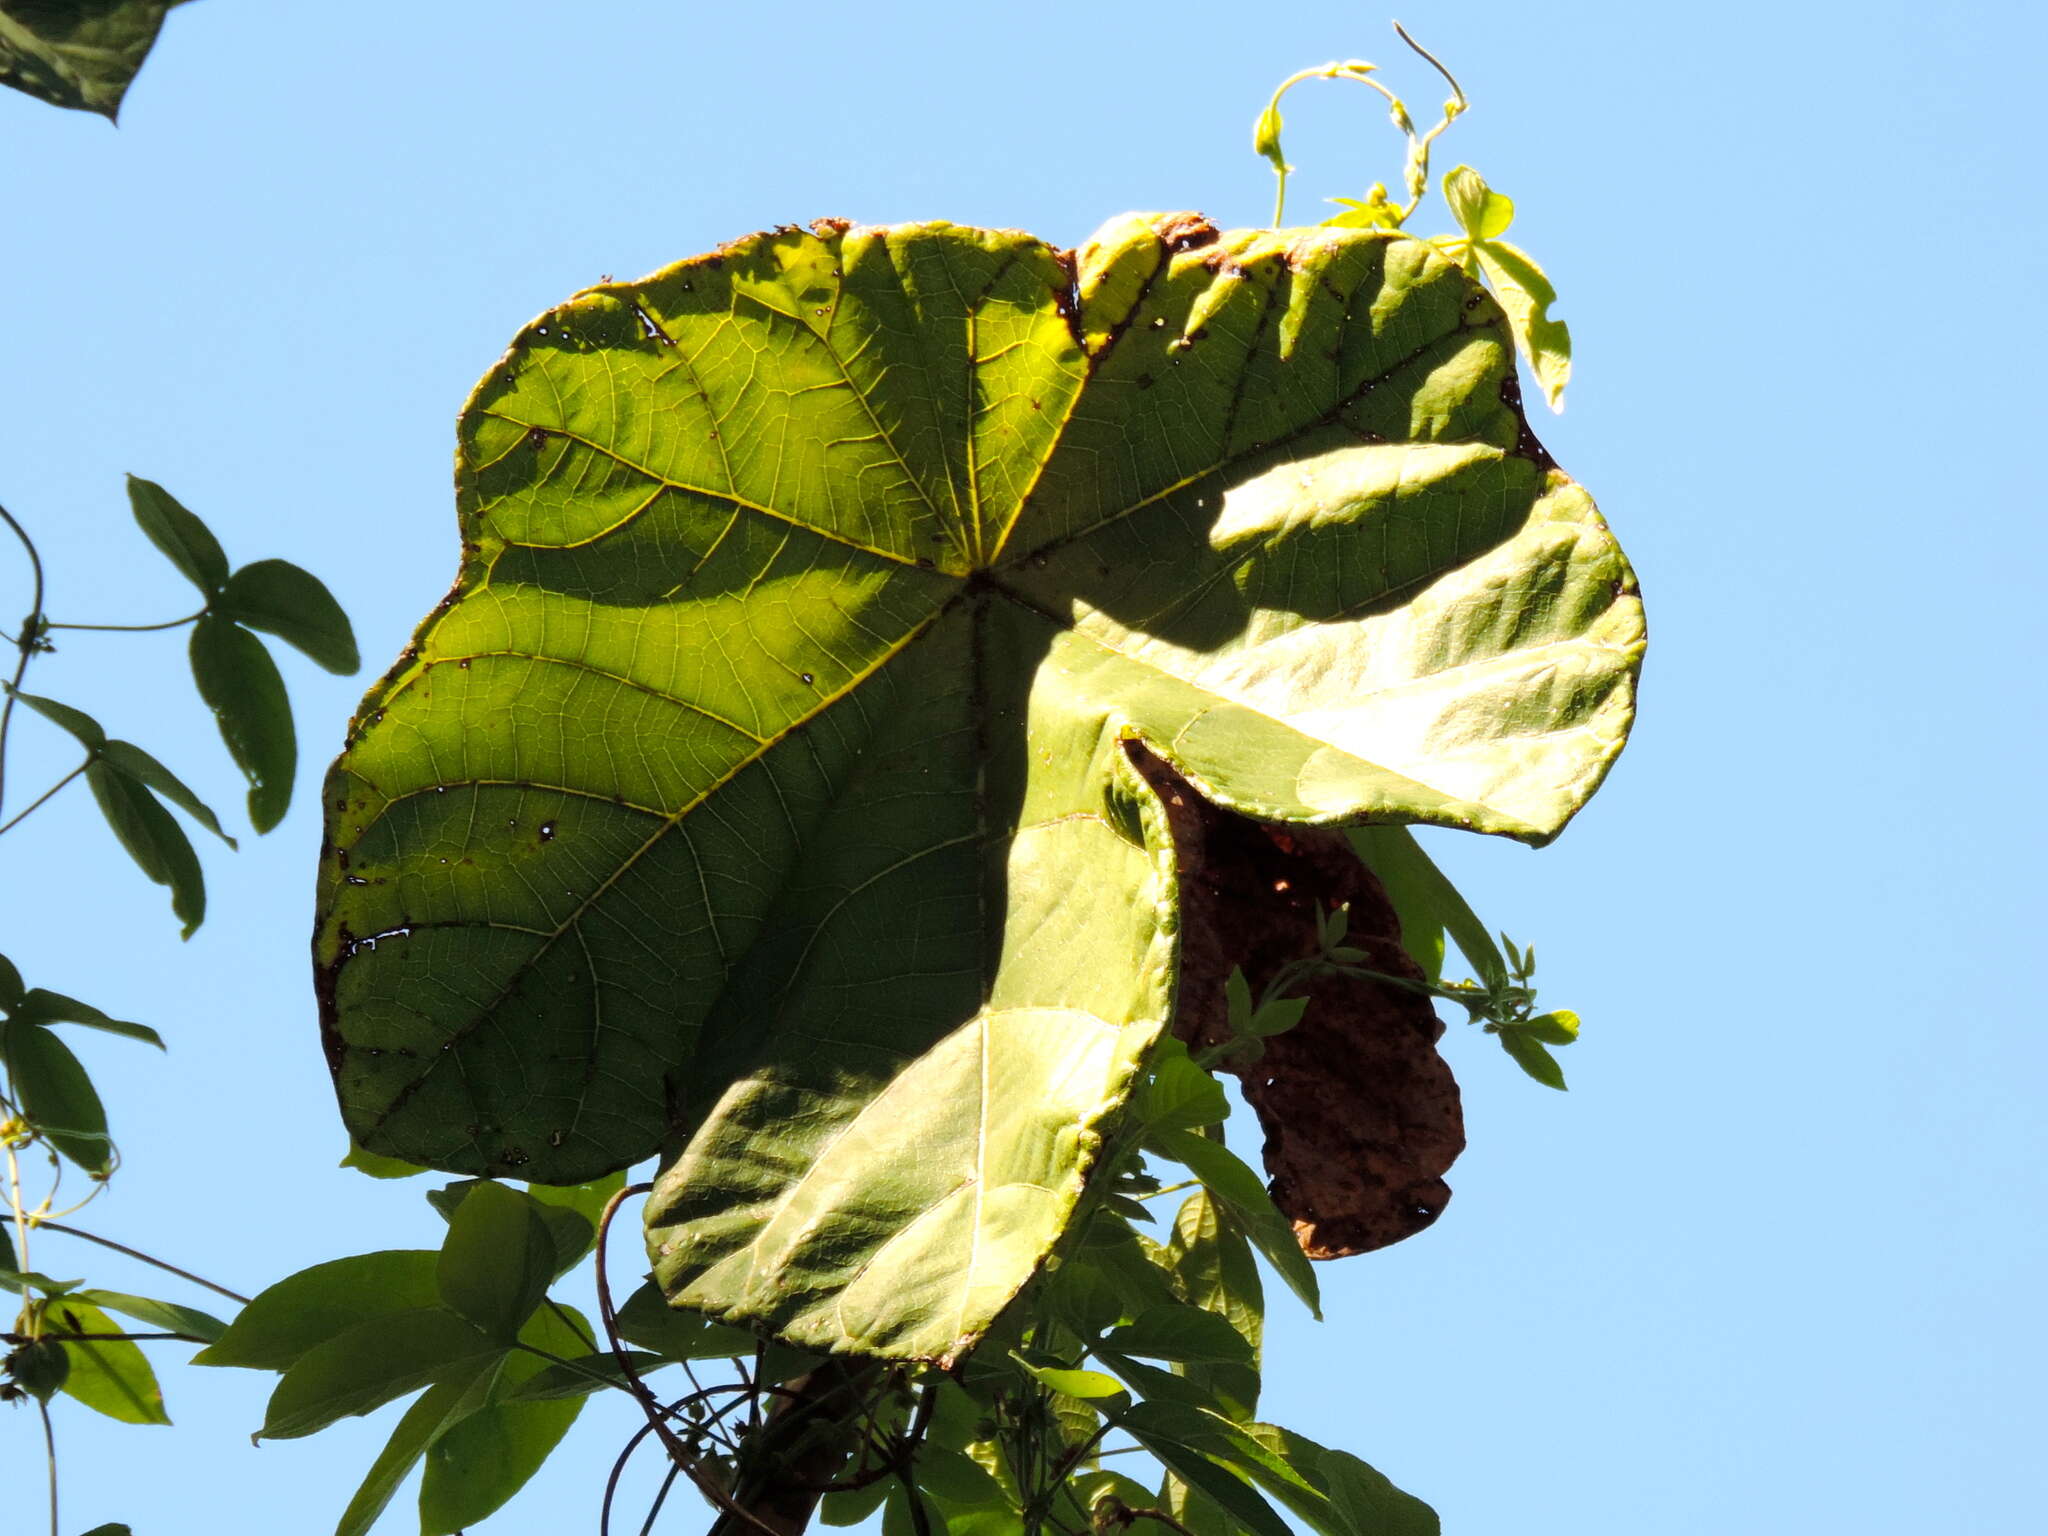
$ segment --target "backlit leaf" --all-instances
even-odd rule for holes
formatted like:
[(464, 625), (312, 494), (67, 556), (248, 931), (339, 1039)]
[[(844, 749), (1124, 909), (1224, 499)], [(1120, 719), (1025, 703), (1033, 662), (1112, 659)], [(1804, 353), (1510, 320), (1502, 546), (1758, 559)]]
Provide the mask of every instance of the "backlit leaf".
[[(71, 1366), (61, 1388), (66, 1394), (110, 1418), (129, 1424), (170, 1424), (160, 1388), (150, 1363), (138, 1344), (124, 1339), (67, 1339), (63, 1342)], [(72, 1295), (51, 1302), (44, 1313), (47, 1333), (118, 1334), (127, 1331), (104, 1311)]]
[(510, 1340), (526, 1324), (555, 1273), (557, 1248), (539, 1209), (530, 1197), (492, 1181), (473, 1186), (451, 1218), (436, 1270), (442, 1303), (489, 1335)]
[(99, 1009), (63, 994), (36, 987), (24, 995), (15, 1004), (14, 1014), (20, 1021), (39, 1023), (71, 1023), (164, 1048), (164, 1043), (157, 1031), (145, 1025), (112, 1018)]
[(1140, 740), (1213, 802), (1273, 824), (1415, 821), (1547, 842), (1589, 796), (1626, 735), (1642, 627), (1630, 571), (1586, 494), (1533, 449), (1511, 395), (1512, 336), (1465, 272), (1423, 243), (1377, 231), (1218, 231), (1186, 216), (1120, 218), (1071, 255), (1019, 234), (937, 225), (780, 232), (574, 299), (524, 331), (460, 418), (457, 501), (466, 553), (455, 591), (366, 700), (329, 782), (318, 948), (329, 1046), (350, 1131), (371, 1150), (460, 1172), (580, 1183), (671, 1148), (646, 1210), (651, 1255), (672, 1298), (811, 1350), (951, 1361), (970, 1349), (1055, 1247), (1167, 1017), (1177, 960), (1176, 866), (1161, 803), (1129, 756)]
[(82, 1289), (71, 1294), (75, 1299), (111, 1312), (116, 1312), (158, 1329), (188, 1334), (207, 1341), (217, 1340), (229, 1325), (201, 1310), (159, 1300), (99, 1289)]
[(359, 1323), (302, 1354), (284, 1373), (270, 1399), (260, 1437), (274, 1440), (309, 1435), (344, 1417), (361, 1415), (449, 1375), (459, 1366), (466, 1370), (480, 1358), (501, 1356), (504, 1349), (456, 1314), (438, 1306), (394, 1313)]

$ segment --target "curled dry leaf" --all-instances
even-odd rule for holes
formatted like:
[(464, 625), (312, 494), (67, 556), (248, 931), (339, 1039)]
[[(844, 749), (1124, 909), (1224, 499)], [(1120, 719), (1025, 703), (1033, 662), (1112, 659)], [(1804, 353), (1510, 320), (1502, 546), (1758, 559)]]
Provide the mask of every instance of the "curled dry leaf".
[[(1382, 983), (1328, 975), (1308, 988), (1310, 1004), (1298, 1026), (1266, 1040), (1259, 1060), (1229, 1063), (1266, 1134), (1264, 1157), (1276, 1206), (1292, 1221), (1302, 1249), (1312, 1259), (1338, 1258), (1388, 1246), (1433, 1224), (1451, 1195), (1443, 1175), (1466, 1145), (1458, 1086), (1435, 1046), (1444, 1028), (1425, 997)], [(1193, 1049), (1229, 1040), (1224, 981), (1240, 967), (1256, 996), (1284, 965), (1315, 952), (1317, 911), (1349, 905), (1348, 945), (1366, 952), (1365, 967), (1422, 981), (1422, 974), (1399, 945), (1397, 917), (1382, 888), (1337, 831), (1263, 824), (1212, 806), (1160, 759), (1133, 742), (1132, 756), (1165, 803), (1179, 861), (1182, 928), (1175, 1031)]]

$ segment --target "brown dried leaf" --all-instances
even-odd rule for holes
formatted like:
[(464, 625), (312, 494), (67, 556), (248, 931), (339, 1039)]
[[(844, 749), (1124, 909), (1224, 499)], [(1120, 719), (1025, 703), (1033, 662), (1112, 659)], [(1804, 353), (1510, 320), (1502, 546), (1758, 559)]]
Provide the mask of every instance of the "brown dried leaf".
[[(1266, 1132), (1264, 1158), (1273, 1197), (1312, 1260), (1342, 1257), (1387, 1246), (1430, 1226), (1451, 1196), (1443, 1176), (1465, 1145), (1460, 1095), (1452, 1073), (1435, 1048), (1444, 1026), (1425, 997), (1382, 983), (1331, 975), (1311, 986), (1309, 1008), (1296, 1028), (1267, 1040), (1259, 1062), (1230, 1066)], [(1197, 1050), (1229, 1039), (1224, 983), (1233, 968), (1242, 968), (1255, 996), (1285, 963), (1316, 951), (1316, 910), (1350, 905), (1346, 944), (1366, 952), (1368, 969), (1423, 979), (1399, 943), (1397, 918), (1380, 885), (1338, 832), (1269, 826), (1213, 807), (1166, 764), (1133, 743), (1133, 758), (1165, 800), (1179, 860), (1183, 922), (1174, 1032)]]

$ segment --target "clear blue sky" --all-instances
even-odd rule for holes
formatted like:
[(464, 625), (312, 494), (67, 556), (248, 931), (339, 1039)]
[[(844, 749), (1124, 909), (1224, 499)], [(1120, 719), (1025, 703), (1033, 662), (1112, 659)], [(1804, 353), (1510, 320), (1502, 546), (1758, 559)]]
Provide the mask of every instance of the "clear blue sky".
[[(2044, 1263), (2039, 927), (2043, 490), (2042, 12), (2023, 5), (1416, 3), (1401, 18), (1457, 68), (1477, 106), (1442, 145), (1518, 200), (1516, 235), (1556, 279), (1578, 348), (1568, 414), (1537, 428), (1602, 503), (1641, 570), (1654, 630), (1637, 739), (1597, 803), (1551, 850), (1436, 843), (1493, 923), (1540, 945), (1546, 1000), (1585, 1016), (1567, 1096), (1533, 1086), (1484, 1040), (1452, 1037), (1473, 1139), (1444, 1220), (1406, 1245), (1324, 1269), (1328, 1323), (1275, 1314), (1271, 1415), (1364, 1455), (1438, 1507), (1452, 1536), (1683, 1536), (2039, 1532)], [(185, 612), (189, 594), (128, 522), (122, 472), (160, 479), (215, 524), (236, 561), (281, 554), (321, 572), (353, 613), (374, 673), (453, 578), (452, 419), (466, 391), (528, 317), (604, 274), (635, 275), (763, 226), (822, 215), (1017, 225), (1069, 244), (1125, 208), (1199, 208), (1228, 224), (1267, 218), (1271, 178), (1248, 149), (1250, 119), (1282, 74), (1336, 56), (1380, 58), (1421, 107), (1438, 96), (1371, 8), (1349, 3), (971, 6), (367, 0), (347, 7), (206, 2), (175, 11), (117, 130), (1, 92), (0, 496), (42, 539), (59, 619), (139, 621)], [(88, 1038), (128, 1161), (97, 1225), (247, 1290), (338, 1253), (438, 1240), (418, 1190), (335, 1171), (343, 1143), (318, 1049), (306, 953), (317, 828), (309, 796), (360, 686), (296, 664), (302, 799), (278, 833), (209, 858), (211, 918), (181, 946), (160, 891), (126, 868), (78, 794), (0, 842), (0, 943), (30, 977), (162, 1028), (171, 1056)], [(326, 1530), (391, 1421), (252, 1451), (267, 1376), (167, 1368), (174, 1431), (119, 1428), (65, 1407), (70, 1530), (124, 1518), (144, 1536)], [(33, 675), (240, 808), (231, 772), (183, 678), (179, 637), (73, 637)], [(1297, 213), (1398, 171), (1397, 145), (1363, 91), (1323, 85), (1291, 98)], [(598, 1468), (631, 1425), (600, 1404), (557, 1469), (487, 1530), (592, 1529)], [(29, 1530), (41, 1448), (24, 1414), (0, 1416), (0, 1523)], [(19, 789), (70, 763), (50, 731), (23, 729)], [(24, 575), (0, 549), (0, 609), (26, 607)], [(91, 1260), (99, 1284), (142, 1286), (143, 1276)], [(81, 1272), (51, 1237), (39, 1267)]]

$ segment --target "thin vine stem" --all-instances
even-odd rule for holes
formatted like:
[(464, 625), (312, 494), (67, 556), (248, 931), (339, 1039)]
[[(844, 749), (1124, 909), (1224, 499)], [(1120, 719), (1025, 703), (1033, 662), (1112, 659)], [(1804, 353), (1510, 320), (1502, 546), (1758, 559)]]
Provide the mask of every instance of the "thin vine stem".
[(51, 1536), (61, 1536), (58, 1468), (53, 1426), (46, 1401), (39, 1397), (37, 1401), (46, 1445), (46, 1462), (48, 1474), (48, 1495), (50, 1530)]
[(0, 703), (0, 805), (4, 805), (4, 791), (7, 741), (18, 691), (40, 641), (45, 595), (45, 575), (39, 552), (26, 530), (4, 506), (0, 504), (0, 517), (16, 535), (28, 555), (32, 572), (32, 597), (31, 608), (16, 643), (18, 655), (5, 700)]
[(89, 759), (72, 770), (59, 780), (22, 811), (0, 825), (1, 836), (24, 820), (85, 772), (90, 765)]
[(204, 616), (208, 610), (203, 609), (176, 619), (150, 624), (100, 624), (47, 621), (41, 626), (47, 630), (60, 630), (133, 633), (155, 632), (178, 628), (195, 622)]
[(41, 1219), (33, 1221), (31, 1225), (89, 1241), (171, 1273), (245, 1306), (250, 1303), (250, 1298), (184, 1269), (111, 1239), (52, 1220)]

